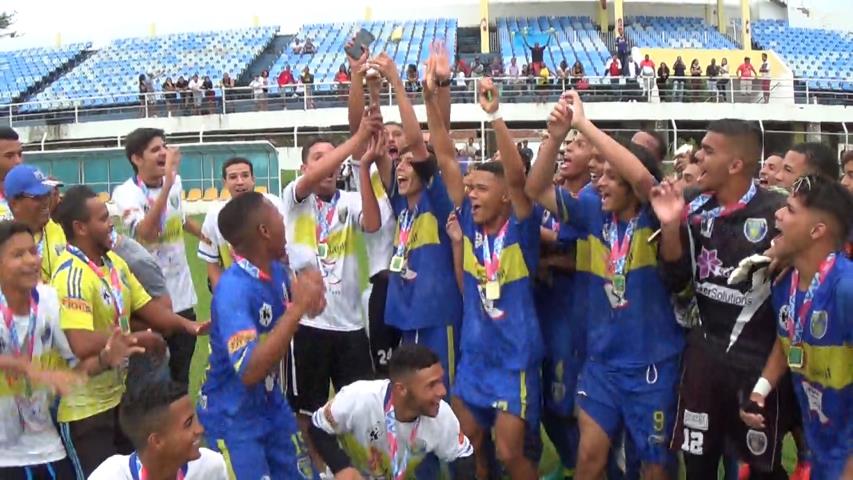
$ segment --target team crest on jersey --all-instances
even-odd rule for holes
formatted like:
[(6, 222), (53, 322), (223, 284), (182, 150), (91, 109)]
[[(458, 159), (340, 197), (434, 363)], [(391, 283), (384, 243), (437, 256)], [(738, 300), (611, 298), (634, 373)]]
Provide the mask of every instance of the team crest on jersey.
[(311, 461), (309, 457), (304, 456), (299, 458), (297, 463), (300, 474), (304, 479), (311, 479), (314, 477), (313, 473), (313, 469), (311, 465)]
[(265, 378), (265, 388), (268, 393), (270, 393), (273, 391), (275, 384), (275, 376), (272, 374), (268, 374)]
[(753, 243), (757, 243), (761, 241), (766, 237), (768, 230), (768, 224), (766, 218), (748, 218), (744, 224), (744, 228), (743, 231), (746, 239)]
[(812, 312), (810, 323), (810, 333), (814, 338), (819, 340), (823, 338), (827, 332), (828, 326), (828, 316), (827, 311), (822, 310)]
[(789, 320), (789, 306), (786, 304), (781, 307), (779, 312), (778, 319), (779, 327), (784, 330), (787, 329), (788, 324)]
[(747, 432), (746, 439), (747, 447), (752, 454), (756, 456), (762, 455), (766, 452), (768, 444), (766, 433), (751, 429)]
[(483, 243), (483, 235), (478, 231), (476, 232), (475, 233), (475, 248), (481, 248)]
[(265, 302), (259, 310), (259, 321), (262, 327), (267, 327), (271, 324), (273, 314), (272, 309), (270, 305)]
[(111, 295), (111, 294), (106, 286), (102, 286), (100, 294), (102, 299), (105, 304), (110, 304), (112, 300)]

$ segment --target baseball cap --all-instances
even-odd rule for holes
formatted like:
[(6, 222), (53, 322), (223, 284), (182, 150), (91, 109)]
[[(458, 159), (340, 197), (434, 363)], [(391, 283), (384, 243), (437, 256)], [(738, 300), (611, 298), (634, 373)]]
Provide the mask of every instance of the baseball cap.
[(38, 169), (30, 165), (21, 164), (14, 167), (7, 174), (4, 181), (4, 185), (5, 195), (9, 198), (15, 198), (22, 195), (38, 196), (42, 196), (50, 194), (55, 185)]

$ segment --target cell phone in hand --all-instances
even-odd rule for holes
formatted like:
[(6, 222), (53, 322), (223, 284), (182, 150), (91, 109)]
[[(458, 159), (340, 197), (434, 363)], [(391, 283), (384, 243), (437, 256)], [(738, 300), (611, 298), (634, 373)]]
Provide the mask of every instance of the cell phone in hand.
[(375, 39), (375, 35), (363, 28), (356, 34), (351, 47), (345, 48), (346, 54), (353, 59), (357, 59), (361, 57), (363, 50), (367, 48)]

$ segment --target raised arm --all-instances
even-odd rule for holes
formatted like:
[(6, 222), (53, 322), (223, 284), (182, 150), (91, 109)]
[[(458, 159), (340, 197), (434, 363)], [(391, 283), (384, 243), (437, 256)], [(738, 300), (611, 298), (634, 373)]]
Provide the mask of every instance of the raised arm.
[(145, 242), (155, 242), (161, 233), (161, 220), (166, 210), (170, 191), (175, 181), (180, 164), (181, 155), (179, 148), (167, 148), (166, 163), (166, 173), (163, 181), (163, 185), (157, 197), (141, 221), (137, 224), (135, 233), (137, 238)]
[(632, 187), (634, 191), (643, 202), (649, 198), (649, 191), (656, 182), (652, 175), (637, 157), (617, 141), (599, 129), (585, 116), (584, 107), (578, 93), (573, 90), (564, 92), (563, 96), (572, 112), (572, 125), (586, 137), (590, 142), (611, 165)]
[(379, 131), (369, 141), (366, 151), (362, 156), (361, 162), (359, 166), (359, 184), (361, 185), (360, 192), (362, 203), (362, 212), (361, 225), (363, 230), (368, 233), (376, 232), (381, 226), (382, 220), (379, 205), (371, 181), (371, 166), (377, 159), (387, 156), (386, 143), (386, 136), (383, 131)]
[(428, 157), (428, 152), (424, 143), (420, 125), (397, 68), (393, 60), (384, 52), (368, 62), (371, 67), (376, 68), (389, 83), (393, 89), (399, 112), (407, 145), (406, 149), (414, 154), (413, 161), (422, 161)]
[(451, 241), (455, 277), (460, 293), (464, 293), (464, 265), (463, 248), (464, 236), (455, 213), (453, 211), (449, 216), (446, 223), (446, 230)]
[(509, 196), (517, 219), (522, 220), (527, 218), (532, 213), (533, 205), (530, 199), (525, 192), (525, 175), (523, 162), (507, 127), (499, 111), (499, 93), (491, 78), (485, 77), (479, 83), (479, 99), (480, 105), (484, 112), (491, 117), (491, 123), (495, 133), (507, 184)]
[(307, 197), (317, 184), (337, 171), (345, 160), (352, 155), (358, 146), (367, 143), (371, 136), (382, 130), (382, 117), (377, 107), (364, 111), (357, 131), (345, 142), (315, 162), (308, 163), (304, 167), (303, 174), (297, 182), (295, 187), (297, 200), (301, 200)]
[(534, 200), (553, 213), (559, 215), (555, 189), (553, 183), (557, 155), (559, 148), (571, 129), (572, 113), (565, 101), (561, 99), (555, 106), (548, 120), (547, 126), (549, 134), (540, 147), (536, 160), (532, 166), (531, 172), (526, 183), (525, 190), (529, 198)]
[(670, 182), (665, 182), (651, 189), (650, 201), (653, 209), (661, 225), (660, 257), (664, 262), (673, 263), (680, 261), (684, 253), (681, 235), (681, 221), (685, 206), (683, 195), (679, 188)]

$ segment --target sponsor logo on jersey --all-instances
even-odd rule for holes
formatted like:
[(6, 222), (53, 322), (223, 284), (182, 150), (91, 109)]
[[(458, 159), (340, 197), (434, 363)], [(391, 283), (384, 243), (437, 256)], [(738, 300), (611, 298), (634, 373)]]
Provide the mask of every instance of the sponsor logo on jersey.
[(721, 269), (723, 265), (722, 261), (718, 257), (717, 250), (708, 250), (703, 246), (697, 259), (697, 263), (699, 279), (703, 280), (711, 276), (720, 276)]
[(254, 329), (249, 330), (245, 330), (239, 331), (230, 337), (227, 343), (229, 354), (233, 354), (243, 348), (258, 337)]
[(706, 413), (694, 412), (685, 409), (683, 415), (683, 422), (684, 426), (690, 428), (698, 430), (707, 431), (709, 426), (709, 415)]
[(768, 225), (765, 218), (748, 218), (744, 224), (744, 228), (743, 230), (745, 238), (752, 243), (757, 243), (761, 241), (766, 237), (768, 230)]
[(752, 454), (756, 456), (762, 455), (766, 452), (768, 444), (766, 433), (751, 429), (747, 432), (746, 439), (747, 447)]
[(814, 338), (819, 340), (823, 338), (827, 332), (828, 326), (828, 315), (826, 311), (820, 310), (812, 313), (810, 321), (810, 333)]
[(61, 304), (66, 308), (88, 314), (92, 314), (92, 308), (90, 304), (84, 300), (77, 298), (65, 297), (61, 299)]

